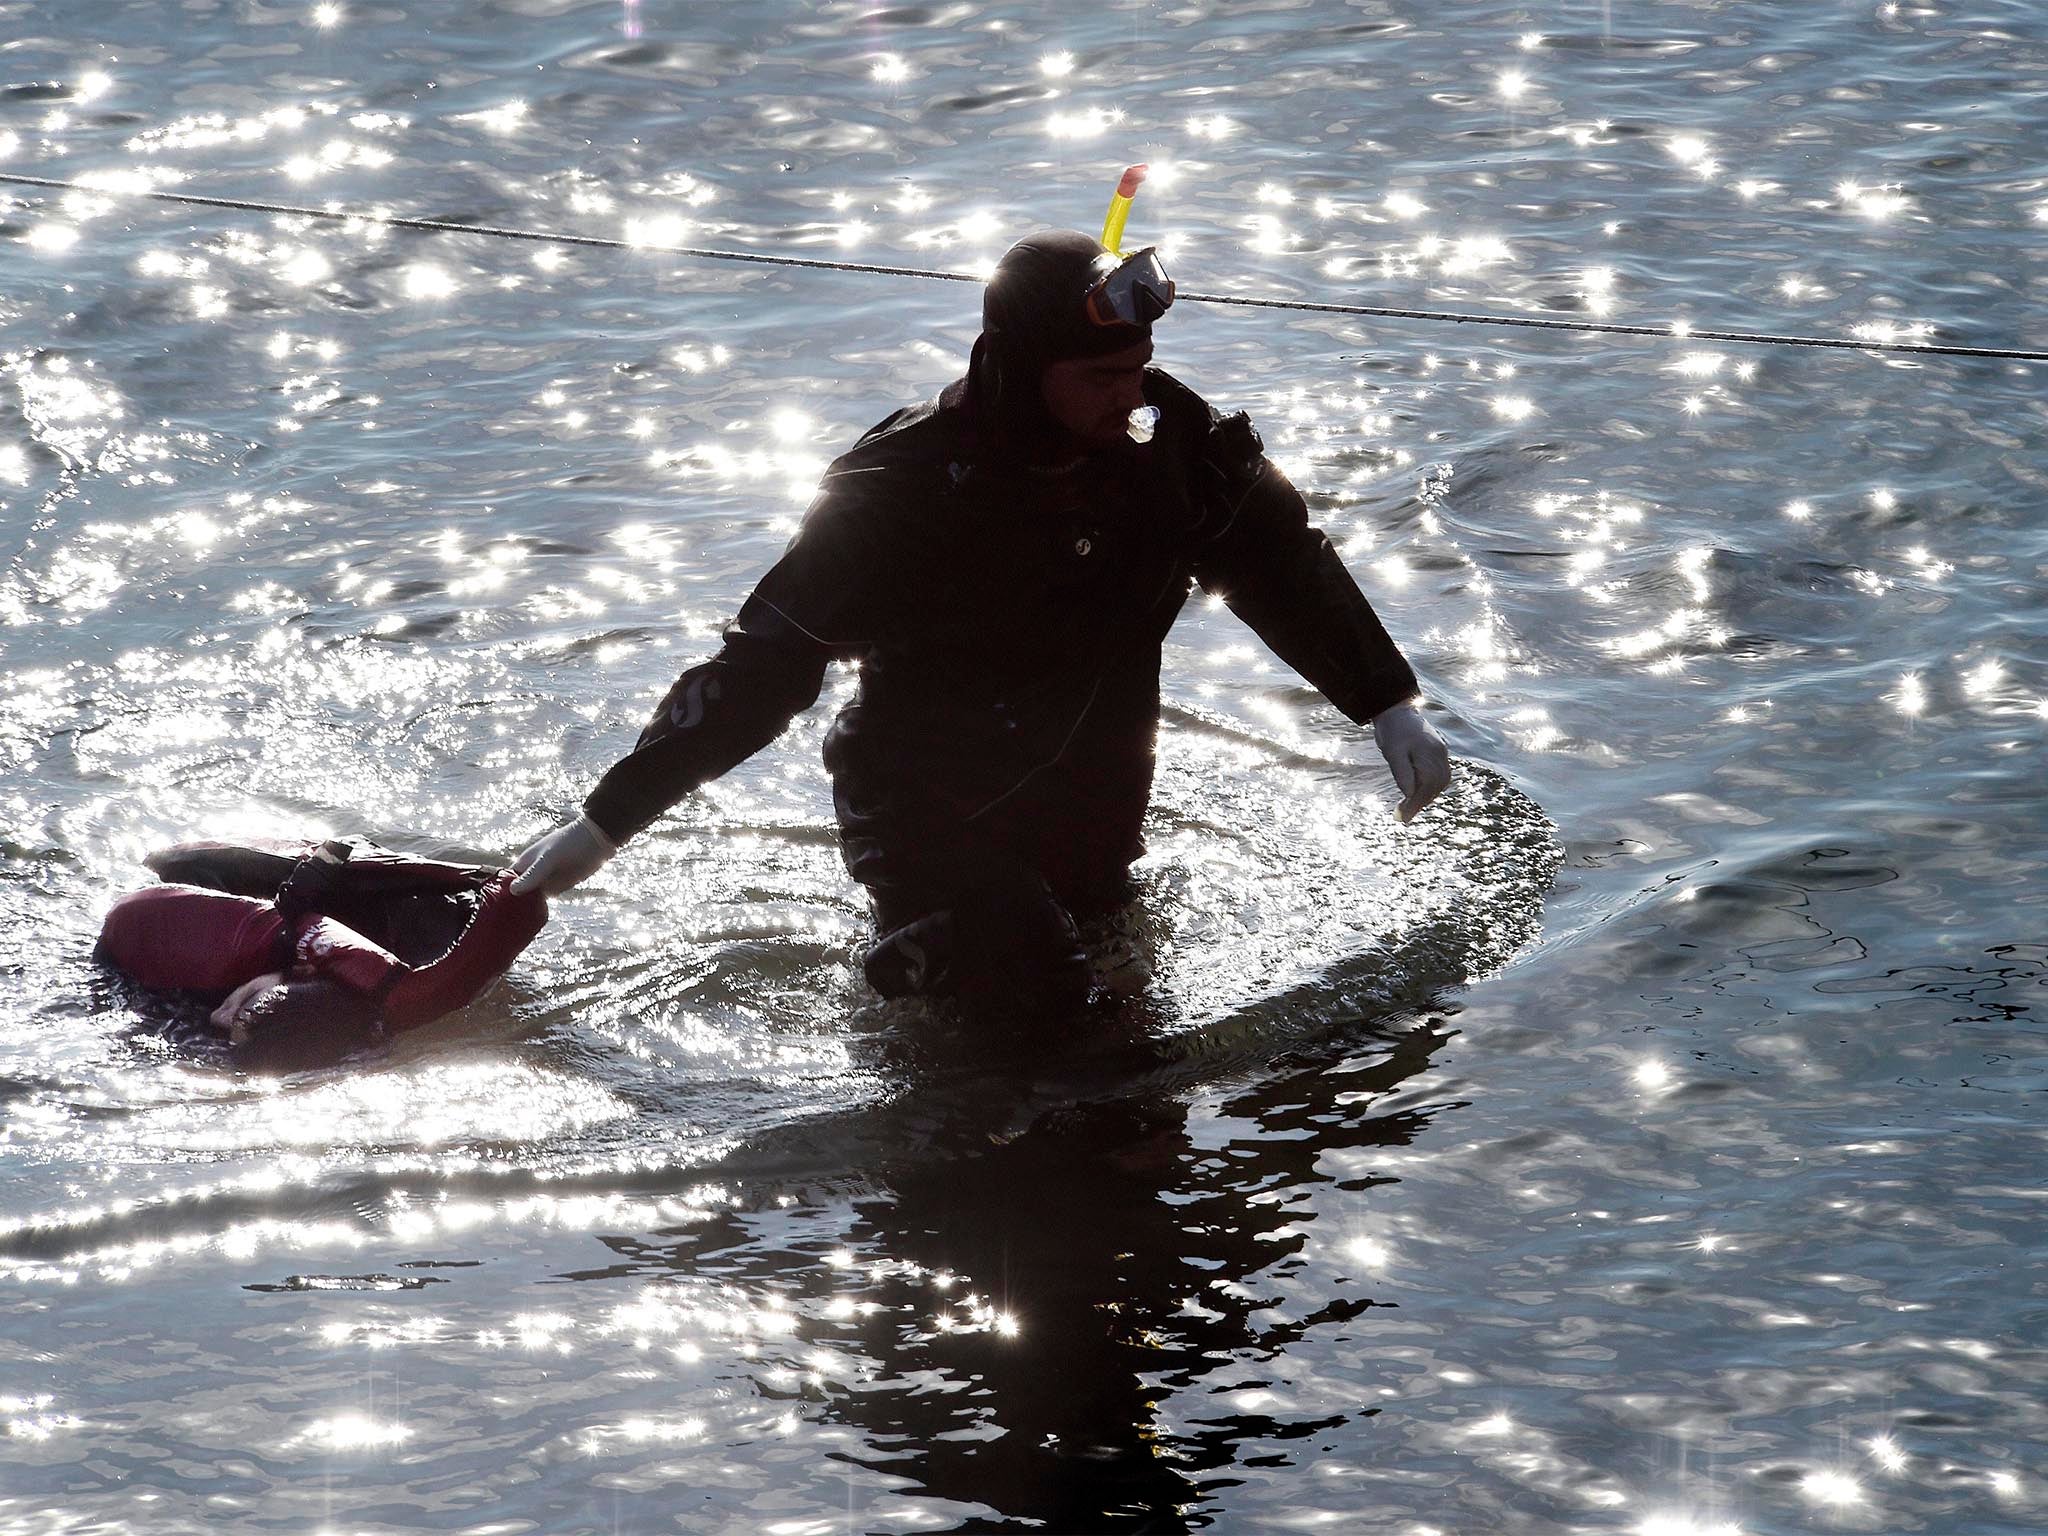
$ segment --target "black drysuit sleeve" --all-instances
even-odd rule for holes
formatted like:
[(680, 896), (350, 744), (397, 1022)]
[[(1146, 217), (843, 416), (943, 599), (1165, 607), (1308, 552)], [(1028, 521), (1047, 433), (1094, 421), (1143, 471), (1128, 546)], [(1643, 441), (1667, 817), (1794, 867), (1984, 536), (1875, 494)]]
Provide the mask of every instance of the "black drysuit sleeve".
[(1361, 724), (1419, 692), (1416, 677), (1322, 530), (1310, 526), (1304, 499), (1268, 457), (1248, 418), (1243, 413), (1213, 421), (1200, 453), (1196, 480), (1210, 513), (1195, 555), (1194, 574), (1205, 590), (1218, 595), (1282, 659), (1351, 719)]
[(611, 766), (585, 801), (583, 810), (607, 836), (620, 843), (638, 833), (693, 789), (719, 776), (775, 740), (795, 716), (816, 701), (831, 660), (860, 654), (869, 642), (873, 564), (861, 558), (860, 509), (836, 482), (846, 477), (832, 473), (787, 551), (746, 600), (714, 657), (680, 674), (629, 754)]

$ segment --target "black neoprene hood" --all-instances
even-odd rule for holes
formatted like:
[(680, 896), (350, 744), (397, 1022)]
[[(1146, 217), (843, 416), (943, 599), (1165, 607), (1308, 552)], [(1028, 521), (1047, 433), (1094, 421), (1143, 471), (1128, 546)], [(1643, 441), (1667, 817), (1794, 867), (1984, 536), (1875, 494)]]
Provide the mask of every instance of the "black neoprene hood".
[(967, 397), (974, 414), (995, 437), (1026, 453), (1060, 436), (1043, 402), (1039, 378), (1050, 363), (1120, 352), (1150, 337), (1150, 324), (1098, 326), (1086, 317), (1084, 299), (1107, 252), (1097, 240), (1075, 230), (1046, 230), (1019, 240), (999, 261), (983, 292), (983, 329), (974, 346), (967, 375)]
[(1085, 315), (1083, 300), (1108, 253), (1098, 241), (1078, 231), (1052, 230), (1033, 234), (1015, 244), (999, 262), (983, 293), (983, 332), (1008, 360), (1044, 364), (1123, 351), (1149, 336), (1150, 325), (1095, 325)]

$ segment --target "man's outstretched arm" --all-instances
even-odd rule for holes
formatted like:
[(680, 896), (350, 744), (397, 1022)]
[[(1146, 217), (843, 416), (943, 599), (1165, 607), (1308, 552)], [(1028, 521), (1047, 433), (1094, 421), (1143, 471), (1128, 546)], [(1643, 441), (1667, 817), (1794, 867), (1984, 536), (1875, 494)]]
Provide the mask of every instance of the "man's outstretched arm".
[(696, 787), (723, 774), (776, 739), (796, 715), (816, 700), (830, 654), (808, 644), (770, 641), (746, 629), (759, 595), (745, 607), (717, 656), (684, 672), (675, 682), (631, 751), (604, 773), (575, 820), (539, 838), (514, 860), (515, 891), (538, 889), (551, 897), (588, 879), (625, 843)]
[(1402, 794), (1400, 820), (1410, 821), (1450, 784), (1450, 753), (1419, 709), (1416, 676), (1325, 535), (1310, 525), (1302, 496), (1267, 457), (1247, 418), (1239, 415), (1216, 422), (1203, 451), (1199, 475), (1211, 508), (1209, 535), (1196, 566), (1197, 579), (1216, 593), (1284, 660), (1355, 722), (1369, 726)]
[(539, 838), (514, 860), (515, 891), (538, 889), (553, 896), (588, 879), (624, 844), (691, 791), (731, 769), (776, 739), (796, 715), (816, 702), (830, 660), (861, 651), (859, 607), (867, 586), (847, 535), (848, 521), (821, 499), (790, 548), (743, 605), (716, 655), (678, 676), (631, 751), (607, 769), (575, 820)]

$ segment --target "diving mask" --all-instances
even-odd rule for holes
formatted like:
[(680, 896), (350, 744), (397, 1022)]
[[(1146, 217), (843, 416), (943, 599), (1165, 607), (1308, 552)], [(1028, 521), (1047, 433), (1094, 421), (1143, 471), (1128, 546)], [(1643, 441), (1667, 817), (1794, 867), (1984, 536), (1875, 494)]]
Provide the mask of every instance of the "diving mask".
[(1097, 276), (1084, 296), (1084, 313), (1095, 326), (1148, 326), (1170, 308), (1175, 296), (1175, 284), (1168, 275), (1155, 247), (1147, 247), (1120, 261), (1108, 252), (1097, 261)]

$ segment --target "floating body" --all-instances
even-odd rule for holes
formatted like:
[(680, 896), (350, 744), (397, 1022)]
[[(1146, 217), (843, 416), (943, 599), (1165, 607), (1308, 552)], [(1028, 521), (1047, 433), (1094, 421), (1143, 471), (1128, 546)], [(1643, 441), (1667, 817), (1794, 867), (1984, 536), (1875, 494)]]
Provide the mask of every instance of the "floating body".
[(146, 861), (168, 883), (130, 893), (116, 901), (102, 925), (100, 955), (146, 987), (230, 994), (234, 1007), (216, 1010), (216, 1021), (240, 1045), (289, 1034), (343, 1044), (424, 1025), (471, 1002), (511, 963), (547, 920), (546, 899), (538, 892), (513, 893), (511, 872), (400, 855), (360, 840), (262, 844), (190, 843), (163, 850)]

